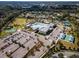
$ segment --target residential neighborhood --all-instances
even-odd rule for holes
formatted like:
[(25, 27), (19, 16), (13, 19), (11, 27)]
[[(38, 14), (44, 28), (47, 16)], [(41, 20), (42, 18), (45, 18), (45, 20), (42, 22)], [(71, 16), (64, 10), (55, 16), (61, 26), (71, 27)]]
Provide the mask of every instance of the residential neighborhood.
[(1, 6), (0, 9), (0, 58), (79, 58), (79, 6), (79, 2), (14, 2), (8, 1), (10, 2), (0, 2), (1, 3), (0, 6)]

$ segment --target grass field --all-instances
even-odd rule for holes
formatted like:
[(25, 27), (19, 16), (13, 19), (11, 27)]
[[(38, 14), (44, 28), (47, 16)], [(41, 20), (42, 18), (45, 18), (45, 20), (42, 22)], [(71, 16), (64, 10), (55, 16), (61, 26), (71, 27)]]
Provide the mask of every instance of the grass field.
[(13, 21), (13, 25), (17, 25), (15, 24), (20, 25), (25, 25), (26, 23), (26, 19), (24, 18), (15, 18), (15, 21)]
[[(0, 37), (3, 37), (8, 35), (9, 34), (14, 32), (19, 29), (23, 29), (25, 24), (26, 24), (26, 19), (24, 18), (15, 18), (15, 20), (11, 23), (9, 24), (14, 27), (10, 29), (5, 30), (7, 29), (5, 29), (0, 33)], [(5, 28), (7, 28), (6, 26)]]
[(16, 19), (12, 22), (12, 26), (17, 29), (23, 29), (26, 23), (26, 18), (19, 17), (15, 18)]
[[(9, 25), (13, 27), (13, 28), (6, 30), (5, 29), (0, 33), (0, 37), (2, 37), (6, 36), (11, 33), (15, 32), (16, 30), (21, 29), (21, 30), (24, 29), (26, 24), (33, 21), (31, 20), (33, 19), (27, 19), (23, 17), (18, 17), (14, 19), (14, 21), (9, 24)], [(10, 27), (8, 26), (4, 28)]]

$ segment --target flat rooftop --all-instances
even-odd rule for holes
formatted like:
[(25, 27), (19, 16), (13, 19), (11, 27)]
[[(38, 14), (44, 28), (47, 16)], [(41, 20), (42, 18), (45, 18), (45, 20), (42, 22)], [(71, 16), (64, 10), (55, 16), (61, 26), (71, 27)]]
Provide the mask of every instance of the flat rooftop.
[(39, 33), (45, 34), (49, 31), (52, 31), (54, 28), (55, 24), (49, 23), (49, 24), (37, 22), (36, 22), (32, 24), (30, 24), (26, 25), (30, 27), (34, 30), (38, 30)]
[(34, 33), (35, 32), (30, 32), (26, 30), (21, 30), (20, 32), (20, 30), (16, 32), (11, 35), (6, 37), (7, 38), (2, 38), (4, 39), (0, 40), (0, 54), (1, 52), (0, 57), (5, 58), (6, 57), (11, 58), (9, 57), (16, 58), (23, 58), (23, 57), (27, 58), (25, 57), (30, 58), (36, 57), (37, 58), (43, 56), (47, 51), (48, 53), (48, 49), (49, 50), (47, 46), (49, 46), (49, 48), (53, 47), (55, 44), (52, 44), (53, 40), (55, 43), (58, 41), (57, 38), (57, 37), (62, 30), (57, 27), (48, 35), (48, 38), (45, 36)]
[[(18, 31), (9, 36), (5, 38), (4, 37), (0, 43), (1, 45), (0, 46), (1, 50), (0, 51), (1, 51), (5, 54), (6, 54), (5, 58), (7, 56), (8, 57), (16, 57), (14, 58), (20, 57), (24, 57), (29, 51), (30, 50), (36, 45), (37, 42), (38, 44), (37, 38), (38, 37), (36, 37), (29, 32), (27, 31)], [(28, 51), (28, 49), (29, 49), (29, 50)], [(10, 56), (8, 56), (8, 55), (9, 55)]]

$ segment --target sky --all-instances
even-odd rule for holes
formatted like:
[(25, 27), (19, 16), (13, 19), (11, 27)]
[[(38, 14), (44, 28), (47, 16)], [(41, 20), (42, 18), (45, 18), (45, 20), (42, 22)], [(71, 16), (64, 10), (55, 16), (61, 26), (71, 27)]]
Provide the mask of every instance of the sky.
[(1, 1), (79, 1), (79, 0), (0, 0)]

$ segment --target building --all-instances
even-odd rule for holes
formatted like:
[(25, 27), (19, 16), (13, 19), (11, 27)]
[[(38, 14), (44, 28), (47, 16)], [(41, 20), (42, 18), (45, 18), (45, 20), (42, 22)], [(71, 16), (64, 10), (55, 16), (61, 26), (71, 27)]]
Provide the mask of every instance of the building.
[[(56, 25), (51, 23), (49, 24), (41, 23), (37, 22), (35, 23), (30, 25), (30, 27), (34, 30), (38, 30), (39, 33), (46, 34), (49, 32), (47, 31), (52, 31), (56, 26)], [(28, 25), (27, 24), (27, 26), (28, 26)]]
[(28, 57), (32, 58), (30, 57), (34, 58), (32, 57), (41, 57), (44, 53), (48, 52), (48, 48), (46, 46), (51, 44), (49, 41), (44, 39), (44, 36), (40, 37), (42, 36), (39, 37), (38, 38), (34, 32), (30, 32), (25, 30), (20, 31), (19, 29), (18, 31), (9, 36), (7, 36), (7, 37), (2, 39), (0, 42), (0, 58), (6, 58), (4, 57), (11, 58), (17, 58)]
[(66, 35), (64, 33), (60, 33), (59, 37), (57, 38), (60, 39), (65, 39)]
[[(49, 48), (53, 47), (55, 44), (56, 42), (57, 44), (58, 39), (57, 41), (57, 37), (62, 30), (57, 27), (49, 34), (47, 39), (44, 38), (46, 37), (38, 34), (37, 36), (36, 33), (27, 31), (28, 30), (19, 30), (14, 33), (11, 35), (6, 37), (1, 40), (0, 41), (0, 58), (6, 58), (4, 57), (11, 58), (20, 58), (24, 57), (27, 58), (25, 57), (29, 58), (33, 58), (34, 56), (34, 58), (43, 57), (49, 50), (47, 46), (49, 46)], [(54, 44), (52, 43), (54, 40), (55, 43)]]
[(38, 43), (37, 37), (35, 35), (31, 35), (33, 34), (27, 31), (18, 31), (12, 34), (13, 35), (7, 36), (7, 37), (2, 39), (0, 42), (0, 52), (4, 54), (3, 55), (1, 54), (0, 53), (0, 57), (10, 57), (16, 58), (20, 57), (18, 58), (23, 57), (37, 44), (35, 43)]

